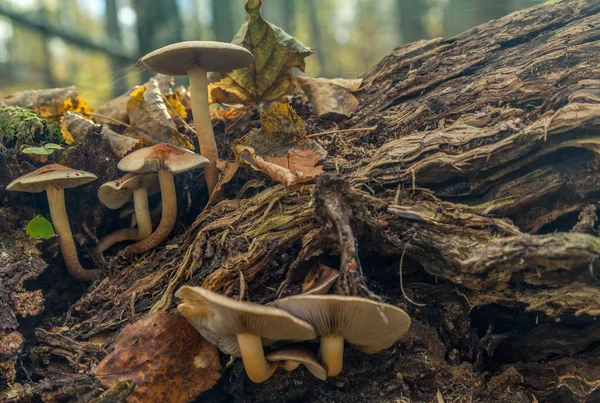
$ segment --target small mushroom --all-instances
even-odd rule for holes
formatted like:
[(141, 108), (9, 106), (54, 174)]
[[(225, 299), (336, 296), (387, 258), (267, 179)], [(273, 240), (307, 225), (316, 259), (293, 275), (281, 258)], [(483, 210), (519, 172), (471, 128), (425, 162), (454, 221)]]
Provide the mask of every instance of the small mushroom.
[(374, 354), (391, 346), (396, 342), (408, 331), (411, 322), (408, 314), (401, 309), (392, 305), (377, 302), (365, 298), (335, 295), (298, 295), (273, 301), (276, 306), (311, 324), (320, 338), (320, 357), (326, 366), (328, 376), (336, 376), (342, 371), (343, 363), (344, 339), (360, 351), (369, 354)]
[(244, 67), (253, 62), (253, 54), (243, 47), (229, 43), (205, 41), (187, 41), (166, 46), (149, 53), (138, 60), (137, 65), (143, 69), (158, 73), (175, 76), (189, 75), (190, 91), (193, 117), (200, 148), (200, 153), (210, 161), (210, 165), (206, 170), (205, 175), (210, 195), (217, 184), (219, 172), (217, 168), (218, 154), (209, 112), (208, 99), (207, 72), (226, 72)]
[(314, 330), (309, 324), (295, 317), (280, 309), (270, 306), (265, 306), (249, 302), (236, 301), (200, 287), (183, 286), (175, 294), (184, 301), (177, 308), (196, 328), (205, 328), (214, 334), (222, 337), (235, 335), (247, 375), (253, 382), (258, 383), (266, 381), (276, 370), (277, 365), (266, 361), (264, 354), (262, 339), (303, 341), (315, 338)]
[(296, 346), (292, 347), (286, 347), (270, 353), (265, 357), (269, 361), (283, 361), (282, 367), (287, 371), (294, 371), (301, 363), (307, 368), (309, 372), (319, 379), (323, 380), (327, 380), (327, 370), (314, 354), (309, 350), (300, 346)]
[(160, 224), (150, 236), (124, 249), (127, 254), (139, 254), (147, 252), (161, 243), (171, 232), (175, 226), (177, 213), (177, 201), (173, 175), (208, 166), (209, 163), (207, 159), (188, 150), (172, 145), (162, 143), (138, 150), (124, 157), (118, 164), (118, 168), (123, 171), (137, 173), (158, 173), (161, 194), (162, 212)]
[(69, 222), (65, 204), (64, 189), (76, 187), (98, 179), (95, 175), (85, 171), (77, 170), (58, 164), (50, 164), (14, 180), (5, 188), (8, 190), (35, 193), (46, 191), (51, 217), (55, 230), (59, 237), (61, 250), (67, 269), (74, 278), (81, 281), (91, 281), (100, 274), (100, 270), (96, 269), (87, 270), (82, 267), (79, 261)]
[(321, 295), (322, 294), (327, 294), (339, 277), (340, 272), (325, 265), (320, 265), (315, 272), (306, 279), (302, 285), (302, 293), (306, 295), (313, 294)]
[(156, 174), (137, 174), (129, 173), (119, 179), (102, 184), (98, 191), (98, 198), (104, 205), (111, 209), (119, 209), (133, 197), (134, 208), (138, 229), (124, 229), (118, 230), (108, 235), (99, 241), (96, 247), (96, 252), (101, 253), (117, 242), (132, 240), (138, 241), (146, 238), (152, 234), (152, 225), (150, 213), (148, 205), (148, 195), (159, 192), (158, 178)]

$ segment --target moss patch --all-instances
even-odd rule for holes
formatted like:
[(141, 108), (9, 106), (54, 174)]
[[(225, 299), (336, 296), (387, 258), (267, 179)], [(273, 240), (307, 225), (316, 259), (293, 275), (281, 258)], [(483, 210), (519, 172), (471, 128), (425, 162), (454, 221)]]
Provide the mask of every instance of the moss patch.
[(14, 150), (18, 152), (23, 145), (36, 145), (49, 142), (60, 144), (64, 144), (64, 140), (60, 132), (60, 127), (56, 128), (49, 124), (36, 113), (33, 110), (16, 107), (4, 106), (0, 108), (0, 151)]

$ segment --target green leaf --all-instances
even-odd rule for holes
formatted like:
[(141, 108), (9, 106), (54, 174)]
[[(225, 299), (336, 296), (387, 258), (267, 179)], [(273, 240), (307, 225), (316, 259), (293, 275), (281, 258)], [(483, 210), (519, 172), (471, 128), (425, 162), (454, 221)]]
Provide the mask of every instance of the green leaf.
[(314, 50), (306, 46), (280, 28), (264, 20), (260, 12), (263, 0), (246, 0), (245, 5), (247, 20), (233, 39), (232, 43), (243, 46), (254, 54), (254, 62), (250, 66), (227, 73), (211, 74), (211, 81), (216, 81), (209, 85), (209, 98), (212, 102), (225, 103), (237, 103), (250, 104), (277, 100), (280, 96), (293, 93), (296, 88), (292, 70), (295, 66), (304, 72), (305, 66), (304, 58), (312, 54)]
[(24, 154), (43, 155), (48, 155), (52, 154), (55, 150), (59, 149), (63, 149), (63, 147), (59, 145), (53, 143), (49, 143), (41, 147), (29, 147), (22, 150), (23, 155)]
[(52, 223), (42, 216), (38, 215), (30, 221), (26, 227), (26, 231), (32, 238), (37, 239), (50, 239), (54, 234), (54, 229)]
[(44, 145), (45, 150), (46, 149), (53, 149), (51, 150), (58, 149), (62, 149), (64, 148), (60, 145), (52, 143), (48, 143)]

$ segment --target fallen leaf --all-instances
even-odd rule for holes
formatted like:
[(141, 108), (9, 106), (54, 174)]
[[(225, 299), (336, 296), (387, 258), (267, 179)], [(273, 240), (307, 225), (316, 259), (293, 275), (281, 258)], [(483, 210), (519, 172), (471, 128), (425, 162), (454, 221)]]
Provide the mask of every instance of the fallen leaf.
[(73, 139), (80, 139), (89, 135), (101, 135), (104, 141), (108, 142), (110, 148), (115, 155), (122, 158), (138, 144), (139, 140), (125, 135), (121, 135), (106, 127), (99, 125), (88, 119), (73, 112), (67, 112), (62, 119), (61, 126), (64, 137), (68, 136)]
[(15, 93), (5, 98), (7, 105), (16, 106), (32, 109), (43, 118), (57, 123), (67, 111), (77, 112), (87, 118), (91, 117), (92, 111), (88, 104), (79, 94), (76, 86), (72, 86), (64, 88), (47, 89), (27, 91)]
[(109, 101), (96, 109), (92, 114), (94, 121), (98, 123), (112, 128), (116, 128), (120, 126), (129, 126), (129, 117), (127, 109), (127, 102), (129, 101), (131, 93), (141, 87), (136, 85), (133, 89), (120, 96)]
[(52, 154), (55, 150), (59, 149), (63, 149), (63, 147), (57, 144), (52, 143), (48, 143), (43, 146), (39, 147), (28, 147), (23, 149), (22, 152), (24, 154), (30, 155), (37, 161), (42, 163), (47, 162), (48, 156)]
[(41, 215), (37, 215), (28, 223), (26, 227), (26, 231), (28, 235), (35, 239), (49, 239), (53, 237), (54, 233), (54, 228), (51, 222)]
[(233, 39), (232, 43), (243, 46), (254, 54), (254, 62), (250, 66), (227, 73), (211, 74), (209, 88), (209, 102), (250, 104), (277, 100), (280, 96), (293, 93), (296, 87), (291, 68), (296, 67), (304, 72), (305, 66), (304, 58), (312, 54), (313, 50), (303, 44), (280, 28), (264, 20), (260, 11), (262, 0), (245, 0), (246, 21)]
[(301, 119), (295, 112), (292, 107), (286, 104), (274, 103), (262, 113), (260, 117), (262, 128), (254, 131), (244, 138), (233, 148), (240, 159), (251, 167), (268, 175), (271, 179), (282, 183), (287, 186), (311, 181), (322, 173), (322, 167), (316, 164), (326, 157), (326, 152), (313, 140), (307, 139), (304, 124)]
[(113, 352), (106, 357), (93, 371), (104, 387), (112, 387), (121, 381), (131, 381), (136, 385), (133, 391), (127, 399), (128, 403), (147, 402), (188, 402), (194, 400), (196, 396), (212, 387), (220, 377), (220, 364), (216, 347), (201, 336), (180, 313), (170, 314), (159, 312), (147, 316), (135, 323), (124, 328), (119, 335), (115, 343)]
[(358, 100), (352, 93), (359, 90), (363, 82), (363, 79), (347, 79), (337, 78), (333, 79), (302, 77), (297, 77), (296, 79), (307, 96), (316, 114), (320, 119), (334, 121), (339, 121), (351, 117), (358, 107)]
[(144, 146), (162, 143), (168, 143), (191, 149), (193, 149), (193, 145), (178, 131), (175, 123), (169, 112), (164, 100), (158, 81), (154, 79), (150, 79), (146, 85), (132, 92), (127, 103), (127, 108), (129, 115), (130, 127), (124, 132), (139, 139)]

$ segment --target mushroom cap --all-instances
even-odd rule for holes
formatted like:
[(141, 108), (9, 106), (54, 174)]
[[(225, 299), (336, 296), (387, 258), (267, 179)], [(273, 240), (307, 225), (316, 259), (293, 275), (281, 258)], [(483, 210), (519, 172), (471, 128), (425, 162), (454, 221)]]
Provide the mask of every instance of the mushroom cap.
[(134, 190), (144, 187), (148, 189), (148, 194), (153, 194), (158, 193), (160, 189), (157, 175), (153, 173), (149, 174), (140, 174), (128, 173), (119, 179), (102, 184), (98, 190), (98, 198), (105, 206), (111, 209), (118, 209), (127, 203), (132, 197)]
[(243, 47), (229, 43), (209, 41), (187, 41), (169, 45), (153, 51), (138, 60), (137, 66), (145, 70), (168, 75), (178, 76), (187, 75), (189, 70), (195, 67), (199, 67), (210, 72), (225, 72), (241, 68), (251, 64), (254, 58), (251, 52)]
[(8, 190), (35, 193), (45, 191), (47, 187), (52, 186), (62, 189), (76, 187), (90, 182), (97, 179), (96, 175), (85, 171), (77, 170), (58, 164), (49, 164), (14, 180), (5, 188)]
[(302, 291), (304, 295), (317, 294), (327, 294), (339, 277), (340, 273), (336, 270), (325, 265), (320, 265), (318, 269), (308, 278), (305, 281), (302, 285)]
[(395, 343), (408, 331), (411, 321), (409, 315), (401, 309), (392, 305), (381, 303), (365, 298), (335, 295), (298, 295), (274, 301), (276, 306), (311, 324), (318, 336), (338, 335), (343, 337), (346, 341), (362, 352), (373, 354), (390, 347)]
[(118, 163), (118, 168), (123, 171), (137, 173), (149, 173), (156, 172), (163, 169), (173, 174), (177, 174), (189, 171), (198, 168), (206, 167), (210, 164), (209, 160), (204, 157), (193, 152), (174, 145), (163, 143), (147, 147), (137, 150), (129, 154)]
[[(198, 308), (197, 316), (201, 316), (205, 318), (199, 325), (207, 327), (214, 333), (224, 336), (231, 336), (241, 334), (251, 334), (274, 340), (287, 340), (302, 341), (316, 338), (315, 332), (312, 326), (282, 310), (271, 306), (265, 306), (249, 302), (237, 301), (200, 287), (182, 286), (175, 295), (183, 299), (183, 304), (194, 303)], [(180, 310), (185, 316), (187, 312)]]
[(306, 348), (300, 346), (286, 347), (270, 353), (265, 357), (269, 361), (293, 361), (305, 365), (309, 372), (319, 379), (326, 380), (327, 376), (327, 371), (323, 364), (317, 359), (316, 355)]

